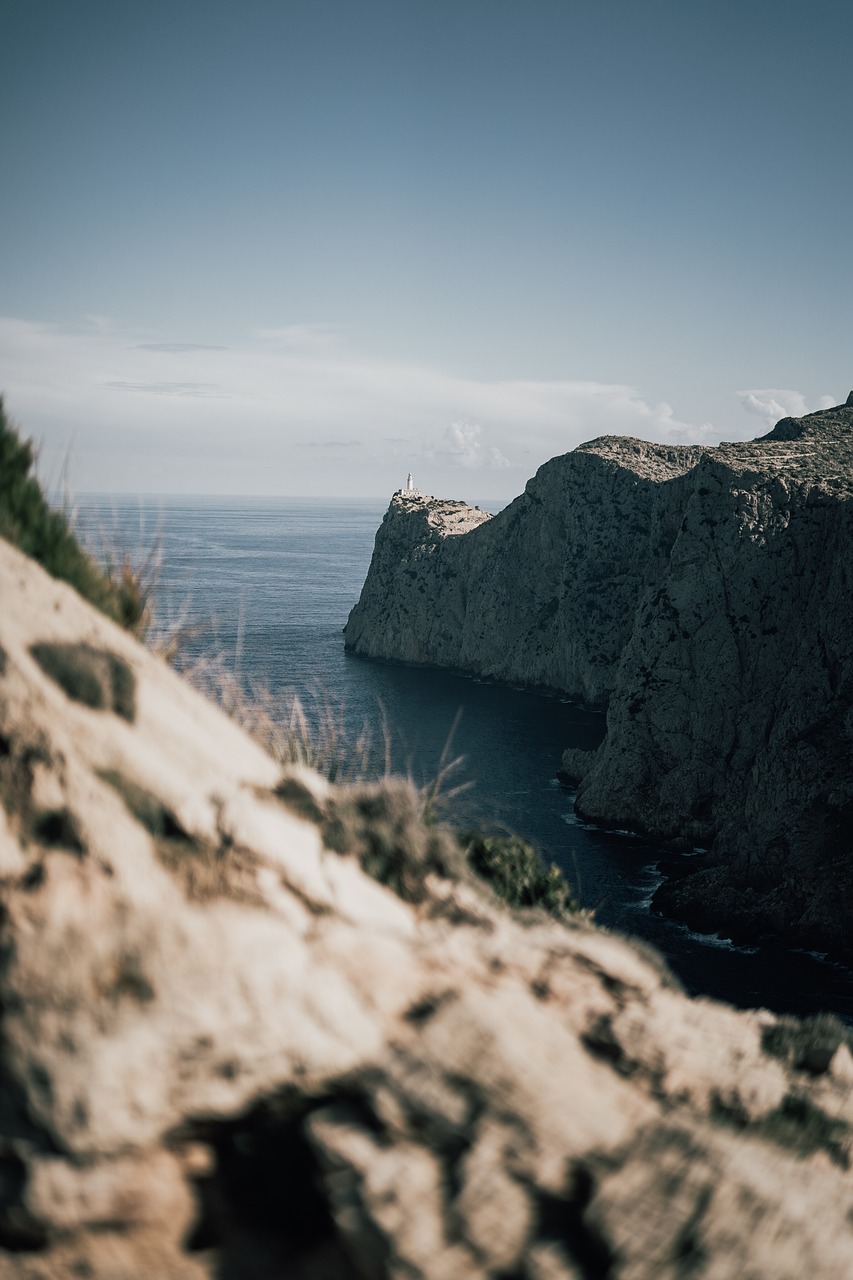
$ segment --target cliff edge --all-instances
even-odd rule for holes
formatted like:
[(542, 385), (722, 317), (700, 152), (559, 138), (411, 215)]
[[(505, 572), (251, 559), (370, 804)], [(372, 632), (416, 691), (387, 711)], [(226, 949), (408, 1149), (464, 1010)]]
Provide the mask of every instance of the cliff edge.
[(698, 926), (748, 938), (770, 932), (850, 958), (853, 954), (853, 604), (853, 402), (779, 424), (763, 439), (711, 448), (661, 446), (619, 437), (596, 440), (545, 464), (509, 508), (457, 538), (434, 526), (428, 540), (419, 538), (420, 511), (393, 503), (382, 527), (362, 597), (346, 628), (346, 645), (358, 654), (445, 665), (494, 678), (554, 688), (577, 700), (608, 705), (606, 738), (594, 757), (569, 753), (567, 768), (579, 784), (576, 806), (585, 817), (606, 824), (629, 826), (704, 848), (660, 892), (658, 904)]

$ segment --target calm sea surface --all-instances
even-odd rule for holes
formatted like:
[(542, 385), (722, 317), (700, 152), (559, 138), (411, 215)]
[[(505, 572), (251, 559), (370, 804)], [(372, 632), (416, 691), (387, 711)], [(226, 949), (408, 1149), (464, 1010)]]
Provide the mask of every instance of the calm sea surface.
[(606, 925), (655, 943), (689, 991), (714, 996), (744, 1007), (761, 1006), (784, 1012), (835, 1011), (853, 1024), (853, 973), (809, 954), (772, 947), (751, 950), (734, 948), (725, 939), (704, 939), (650, 912), (649, 899), (658, 882), (656, 845), (630, 835), (602, 831), (579, 824), (572, 811), (572, 796), (556, 783), (555, 772), (564, 746), (594, 747), (604, 734), (604, 716), (562, 701), (440, 672), (367, 662), (344, 654), (342, 629), (367, 572), (375, 534), (388, 503), (366, 500), (108, 497), (99, 494), (78, 500), (78, 526), (96, 551), (106, 548), (118, 559), (125, 550), (138, 560), (159, 536), (164, 559), (157, 589), (157, 613), (162, 624), (190, 624), (199, 628), (194, 650), (221, 656), (245, 681), (262, 685), (284, 705), (296, 693), (315, 720), (330, 706), (352, 742), (367, 726), (380, 759), (384, 753), (383, 722), (389, 725), (393, 766), (423, 784), (435, 776), (455, 721), (450, 753), (465, 759), (448, 784), (467, 782), (472, 785), (450, 803), (447, 818), (459, 826), (478, 824), (512, 830), (530, 839), (565, 871), (582, 901)]

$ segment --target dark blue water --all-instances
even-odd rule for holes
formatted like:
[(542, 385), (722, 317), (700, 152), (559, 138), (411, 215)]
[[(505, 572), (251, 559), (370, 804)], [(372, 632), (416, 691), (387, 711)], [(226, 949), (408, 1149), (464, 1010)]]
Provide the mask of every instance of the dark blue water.
[(446, 817), (460, 828), (475, 825), (514, 831), (530, 839), (565, 871), (582, 901), (604, 925), (650, 940), (661, 950), (688, 990), (724, 999), (742, 1007), (763, 1006), (782, 1012), (834, 1011), (853, 1023), (853, 974), (809, 954), (773, 947), (747, 951), (718, 938), (704, 939), (651, 912), (648, 901), (659, 880), (654, 866), (661, 850), (646, 840), (585, 827), (573, 815), (572, 798), (556, 781), (555, 772), (564, 746), (596, 746), (604, 731), (603, 715), (555, 699), (479, 682), (447, 673), (362, 661), (344, 653), (342, 628), (364, 580), (385, 502), (300, 499), (191, 498), (137, 499), (97, 496), (79, 500), (79, 525), (93, 545), (119, 559), (125, 550), (138, 561), (160, 536), (163, 563), (156, 592), (159, 625), (198, 628), (187, 652), (217, 654), (246, 681), (264, 686), (284, 708), (296, 693), (315, 722), (332, 710), (352, 742), (368, 725), (379, 761), (384, 756), (383, 723), (388, 725), (393, 766), (423, 785), (433, 780), (443, 757), (464, 757), (444, 788), (467, 782), (469, 788), (448, 802)]

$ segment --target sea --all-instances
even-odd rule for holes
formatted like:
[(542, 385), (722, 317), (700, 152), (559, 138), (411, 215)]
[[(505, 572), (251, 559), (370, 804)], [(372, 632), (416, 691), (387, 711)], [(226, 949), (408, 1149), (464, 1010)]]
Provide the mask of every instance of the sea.
[[(533, 842), (545, 859), (561, 867), (580, 901), (603, 926), (652, 942), (690, 993), (726, 1000), (734, 1005), (802, 1015), (830, 1010), (853, 1026), (853, 971), (818, 954), (778, 946), (740, 947), (720, 935), (700, 935), (655, 913), (650, 900), (661, 879), (656, 865), (663, 852), (654, 842), (627, 831), (606, 831), (581, 822), (573, 811), (573, 795), (557, 781), (556, 771), (565, 746), (593, 747), (604, 737), (604, 714), (562, 699), (436, 670), (362, 660), (344, 652), (342, 629), (360, 591), (388, 499), (348, 499), (108, 495), (80, 495), (74, 513), (77, 528), (95, 554), (117, 565), (124, 557), (154, 570), (155, 638), (180, 637), (183, 661), (223, 669), (287, 723), (297, 698), (315, 733), (333, 724), (342, 757), (362, 756), (369, 741), (369, 766), (381, 772), (387, 764), (426, 788), (437, 782), (442, 817), (458, 828), (514, 832)], [(501, 506), (480, 498), (477, 505), (494, 512)]]

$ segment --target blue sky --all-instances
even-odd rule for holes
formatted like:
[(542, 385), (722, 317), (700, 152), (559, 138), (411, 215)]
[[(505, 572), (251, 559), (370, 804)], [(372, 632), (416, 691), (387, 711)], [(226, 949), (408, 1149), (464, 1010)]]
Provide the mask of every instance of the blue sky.
[(710, 443), (759, 435), (776, 417), (844, 399), (853, 384), (850, 308), (853, 108), (847, 66), (853, 33), (853, 6), (838, 0), (597, 0), (80, 0), (5, 0), (1, 10), (0, 154), (5, 189), (0, 247), (0, 387), (23, 430), (41, 440), (47, 473), (70, 451), (72, 483), (81, 490), (380, 495), (400, 485), (410, 468), (423, 488), (450, 496), (512, 496), (541, 462), (601, 433)]

